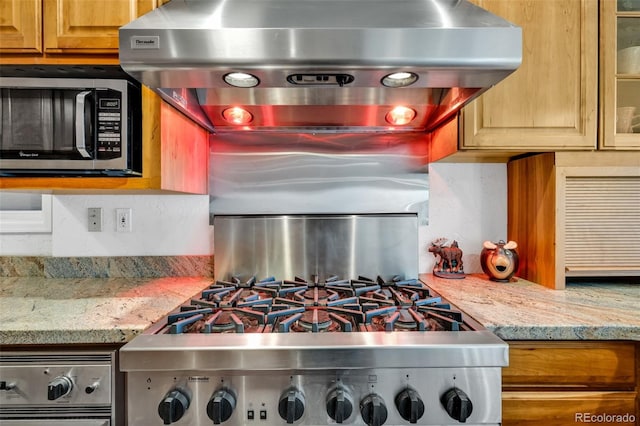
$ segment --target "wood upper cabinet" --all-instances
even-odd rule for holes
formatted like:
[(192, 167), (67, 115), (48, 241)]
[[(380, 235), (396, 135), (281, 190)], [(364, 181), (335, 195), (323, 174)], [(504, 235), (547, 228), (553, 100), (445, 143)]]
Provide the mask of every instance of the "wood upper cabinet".
[(459, 149), (464, 150), (500, 149), (522, 151), (543, 151), (569, 149), (596, 149), (597, 131), (598, 73), (598, 0), (535, 1), (529, 0), (472, 0), (478, 5), (521, 27), (523, 31), (523, 62), (518, 70), (463, 109), (461, 116)]
[(0, 0), (0, 52), (7, 53), (27, 53), (38, 54), (42, 52), (42, 0)]
[(640, 3), (632, 1), (605, 1), (600, 1), (600, 92), (601, 96), (600, 113), (600, 126), (599, 149), (640, 150)]
[[(112, 55), (112, 62), (117, 62), (119, 27), (169, 1), (167, 0), (0, 0), (0, 51), (3, 55), (2, 63), (47, 63), (47, 55), (54, 55), (49, 62), (54, 63), (60, 62), (60, 55)], [(39, 54), (37, 57), (24, 54)], [(81, 58), (75, 62), (83, 62)]]
[(158, 6), (158, 0), (111, 0), (107, 1), (81, 0), (44, 0), (43, 14), (44, 18), (44, 51), (48, 53), (63, 53), (67, 52), (86, 53), (117, 53), (118, 47), (118, 28)]

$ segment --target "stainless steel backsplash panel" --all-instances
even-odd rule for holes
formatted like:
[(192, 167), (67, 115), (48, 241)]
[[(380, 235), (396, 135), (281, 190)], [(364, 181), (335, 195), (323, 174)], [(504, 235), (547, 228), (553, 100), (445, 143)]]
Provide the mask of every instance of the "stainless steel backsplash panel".
[(428, 137), (417, 143), (415, 137), (387, 134), (337, 135), (328, 133), (315, 135), (260, 132), (241, 133), (218, 133), (212, 136), (211, 145), (209, 186), (211, 198), (210, 210), (212, 215), (297, 214), (344, 214), (417, 213), (421, 225), (427, 224), (428, 215)]
[(397, 274), (411, 279), (418, 276), (418, 217), (416, 213), (401, 214), (339, 215), (268, 215), (234, 216), (216, 215), (214, 219), (215, 265), (215, 279), (229, 280), (232, 275), (239, 275), (247, 279), (254, 275), (259, 279), (274, 275), (278, 279), (292, 279), (297, 276), (307, 279), (316, 274), (322, 279), (335, 274), (343, 278), (354, 278), (361, 274), (375, 279), (376, 275), (390, 277)]

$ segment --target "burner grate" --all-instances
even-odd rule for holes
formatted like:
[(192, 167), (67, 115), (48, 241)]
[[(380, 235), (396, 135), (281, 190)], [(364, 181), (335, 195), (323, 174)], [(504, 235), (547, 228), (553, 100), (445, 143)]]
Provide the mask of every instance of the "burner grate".
[(379, 276), (375, 280), (363, 276), (350, 280), (333, 275), (323, 281), (314, 275), (308, 281), (299, 277), (289, 280), (276, 280), (274, 276), (259, 280), (255, 276), (244, 279), (235, 275), (228, 281), (218, 280), (198, 296), (167, 317), (166, 326), (158, 332), (172, 334), (197, 333), (211, 334), (222, 333), (322, 333), (368, 331), (417, 331), (456, 331), (473, 329), (464, 325), (463, 313), (454, 309), (420, 281), (415, 279), (404, 279), (398, 275), (386, 280)]

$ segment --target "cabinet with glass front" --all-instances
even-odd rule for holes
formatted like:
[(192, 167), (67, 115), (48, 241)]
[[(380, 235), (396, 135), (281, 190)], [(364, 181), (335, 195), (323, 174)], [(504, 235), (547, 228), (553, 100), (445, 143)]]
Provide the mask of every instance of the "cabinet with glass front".
[(600, 2), (601, 43), (600, 48), (601, 83), (600, 142), (600, 149), (640, 149), (640, 0), (605, 0)]

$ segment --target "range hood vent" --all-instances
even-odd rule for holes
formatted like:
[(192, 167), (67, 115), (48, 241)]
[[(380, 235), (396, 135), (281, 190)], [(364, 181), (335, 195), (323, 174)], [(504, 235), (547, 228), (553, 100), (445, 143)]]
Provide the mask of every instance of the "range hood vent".
[(244, 130), (313, 132), (430, 131), (442, 124), (473, 98), (511, 74), (521, 63), (522, 37), (520, 28), (464, 0), (173, 0), (120, 29), (120, 61), (123, 69), (209, 130)]

